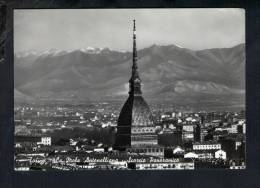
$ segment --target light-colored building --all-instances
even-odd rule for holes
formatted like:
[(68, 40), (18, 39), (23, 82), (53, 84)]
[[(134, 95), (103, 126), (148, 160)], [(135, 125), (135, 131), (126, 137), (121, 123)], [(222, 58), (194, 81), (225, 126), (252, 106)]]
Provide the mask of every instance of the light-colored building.
[(50, 146), (51, 144), (51, 137), (41, 137), (41, 141), (36, 143), (38, 144), (36, 145), (41, 145)]
[(232, 127), (231, 128), (230, 127), (228, 131), (230, 134), (234, 134), (238, 133), (238, 124), (234, 124), (230, 126)]
[(193, 152), (188, 152), (190, 153), (186, 153), (184, 156), (184, 158), (192, 158), (190, 159), (198, 158), (198, 154), (197, 154)]
[(179, 146), (177, 146), (177, 147), (173, 149), (173, 154), (177, 154), (184, 153), (186, 151)]
[(234, 170), (235, 168), (235, 170), (246, 169), (246, 167), (244, 166), (229, 166), (231, 167), (229, 168)]
[(192, 170), (196, 167), (194, 167), (194, 162), (166, 162), (164, 163), (136, 163), (136, 170), (176, 170), (183, 169)]
[(194, 132), (194, 125), (183, 125), (183, 131), (190, 132)]
[(70, 139), (70, 146), (75, 146), (77, 143), (77, 141), (72, 139)]
[(23, 166), (19, 167), (15, 167), (14, 170), (17, 171), (29, 171), (30, 169), (30, 167), (28, 166)]
[(193, 146), (193, 150), (219, 150), (221, 149), (221, 145), (220, 143), (208, 142), (202, 142), (200, 143), (194, 143)]
[(104, 148), (94, 148), (94, 152), (103, 153), (104, 152)]
[(51, 137), (42, 137), (41, 139), (41, 143), (44, 145), (51, 145)]
[(246, 124), (245, 123), (241, 126), (243, 126), (243, 134), (246, 134)]
[(235, 147), (236, 151), (242, 144), (242, 141), (237, 140), (235, 143)]
[(184, 132), (183, 131), (182, 136), (183, 141), (193, 141), (194, 139), (194, 133), (192, 132)]
[(148, 155), (152, 156), (163, 157), (164, 155), (164, 148), (162, 147), (145, 147), (145, 144), (143, 148), (142, 146), (129, 148), (127, 151), (131, 153), (138, 153), (142, 155)]
[(220, 125), (221, 121), (220, 119), (215, 119), (217, 120), (213, 120), (211, 123), (212, 126), (217, 127)]
[(208, 152), (204, 153), (198, 153), (198, 159), (213, 159), (214, 157), (214, 155), (212, 153)]
[(223, 150), (219, 150), (215, 152), (215, 158), (220, 159), (224, 159), (225, 161), (226, 157), (226, 152)]
[(208, 130), (203, 128), (202, 130), (201, 128), (200, 139), (202, 141), (204, 141), (205, 137), (208, 133)]
[(194, 139), (194, 125), (190, 124), (186, 124), (188, 125), (183, 125), (182, 137), (183, 141), (193, 141)]

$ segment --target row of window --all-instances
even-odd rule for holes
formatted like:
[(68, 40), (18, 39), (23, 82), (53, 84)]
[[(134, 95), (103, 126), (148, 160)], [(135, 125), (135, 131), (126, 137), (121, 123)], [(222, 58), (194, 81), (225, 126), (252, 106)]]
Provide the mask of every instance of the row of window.
[(192, 164), (180, 165), (176, 166), (175, 164), (151, 164), (153, 165), (149, 164), (139, 164), (141, 165), (137, 165), (136, 169), (194, 169), (194, 165)]
[(175, 164), (164, 164), (166, 165), (158, 164), (140, 164), (142, 165), (137, 165), (137, 169), (148, 168), (175, 168), (176, 167)]
[(194, 145), (193, 148), (194, 150), (198, 149), (196, 150), (205, 149), (221, 149), (221, 145), (219, 144), (215, 144), (217, 145)]
[(132, 129), (133, 134), (134, 133), (137, 133), (142, 132), (140, 133), (149, 132), (154, 132), (154, 129), (150, 128), (146, 128), (144, 129)]
[(130, 151), (137, 153), (152, 153), (163, 152), (163, 149), (161, 148), (144, 148), (146, 149), (139, 148), (141, 149), (135, 149)]
[(154, 140), (157, 141), (157, 136), (131, 136), (131, 140), (134, 141), (145, 141), (143, 142), (148, 141)]

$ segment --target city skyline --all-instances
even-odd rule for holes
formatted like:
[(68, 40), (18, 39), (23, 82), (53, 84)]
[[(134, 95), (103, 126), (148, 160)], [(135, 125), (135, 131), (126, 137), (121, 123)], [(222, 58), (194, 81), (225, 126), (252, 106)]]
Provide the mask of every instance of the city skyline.
[[(139, 25), (133, 20), (130, 37), (133, 44), (129, 44), (132, 53), (115, 52), (107, 49), (99, 50), (76, 51), (65, 53), (58, 53), (50, 54), (39, 57), (15, 57), (14, 71), (15, 75), (15, 98), (14, 109), (15, 139), (14, 144), (15, 150), (14, 169), (18, 171), (41, 170), (81, 170), (92, 169), (115, 170), (119, 169), (132, 170), (180, 170), (213, 169), (217, 168), (228, 169), (246, 169), (245, 153), (246, 129), (244, 79), (245, 45), (241, 44), (232, 48), (228, 48), (194, 51), (172, 45), (168, 46), (152, 46), (148, 49), (138, 51), (138, 37)], [(109, 100), (103, 103), (104, 99), (115, 99), (124, 98), (126, 88), (128, 92), (128, 97), (123, 106), (120, 101)], [(198, 106), (204, 108), (212, 107), (216, 110), (192, 110), (191, 105)], [(145, 101), (150, 94), (150, 99), (157, 99), (158, 106)], [(68, 104), (68, 101), (72, 102), (84, 100), (84, 104)], [(217, 107), (225, 105), (225, 110), (216, 111)], [(235, 106), (241, 108), (234, 111), (228, 110)], [(96, 98), (95, 102), (90, 100)], [(44, 101), (51, 103), (40, 103)]]

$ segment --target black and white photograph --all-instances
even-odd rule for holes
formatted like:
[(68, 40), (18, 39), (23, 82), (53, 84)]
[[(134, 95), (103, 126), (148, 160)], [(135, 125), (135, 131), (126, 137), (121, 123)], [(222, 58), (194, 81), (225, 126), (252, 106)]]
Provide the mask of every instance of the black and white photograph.
[(15, 9), (13, 15), (14, 83), (14, 171), (116, 170), (183, 170), (214, 169), (237, 170), (246, 169), (246, 107), (245, 68), (246, 64), (245, 41), (245, 10), (240, 8), (183, 8), (145, 9)]

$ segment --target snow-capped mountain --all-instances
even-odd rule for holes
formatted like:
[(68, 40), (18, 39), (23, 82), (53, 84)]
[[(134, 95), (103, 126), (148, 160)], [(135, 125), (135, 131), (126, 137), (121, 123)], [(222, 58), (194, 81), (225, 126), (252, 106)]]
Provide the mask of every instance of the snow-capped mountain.
[(63, 55), (67, 53), (70, 53), (74, 51), (78, 51), (78, 50), (82, 52), (91, 54), (106, 53), (108, 51), (110, 51), (110, 49), (106, 47), (102, 48), (92, 47), (85, 47), (87, 48), (73, 49), (63, 50), (51, 49), (43, 51), (32, 50), (19, 52), (15, 53), (15, 56), (18, 58), (24, 58), (30, 56), (38, 56), (36, 57), (45, 56), (54, 56)]
[[(155, 45), (138, 51), (138, 62), (139, 70), (143, 85), (143, 93), (146, 98), (151, 99), (162, 99), (186, 103), (199, 103), (206, 101), (217, 103), (245, 103), (245, 45), (241, 44), (231, 48), (210, 49), (195, 51), (174, 45), (162, 46)], [(128, 82), (131, 73), (132, 53), (115, 51), (105, 48), (94, 48), (88, 47), (83, 49), (63, 51), (53, 50), (37, 53), (33, 52), (22, 55), (16, 53), (14, 65), (16, 99), (23, 100), (24, 98), (37, 99), (47, 99), (52, 100), (61, 99), (69, 101), (73, 98), (73, 100), (98, 99), (125, 99), (128, 91)]]

